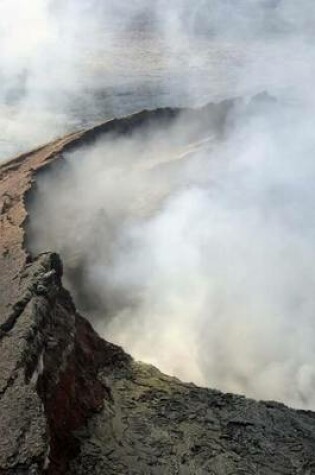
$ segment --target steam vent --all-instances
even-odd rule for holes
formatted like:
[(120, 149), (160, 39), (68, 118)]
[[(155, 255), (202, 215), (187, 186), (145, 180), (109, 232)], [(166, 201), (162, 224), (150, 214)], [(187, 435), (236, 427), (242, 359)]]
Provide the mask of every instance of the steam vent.
[[(191, 132), (183, 134), (193, 145), (210, 130), (221, 140), (229, 126), (230, 112), (238, 101), (228, 101), (195, 110), (164, 109), (136, 114), (120, 120), (114, 120), (85, 131), (71, 134), (1, 165), (0, 172), (1, 225), (0, 280), (1, 349), (0, 380), (0, 474), (171, 474), (251, 474), (255, 475), (296, 474), (310, 475), (315, 473), (315, 412), (291, 409), (278, 402), (260, 402), (240, 396), (200, 387), (163, 374), (155, 367), (136, 361), (121, 348), (101, 338), (89, 323), (89, 314), (80, 314), (63, 282), (63, 275), (69, 266), (52, 248), (35, 256), (30, 251), (28, 233), (36, 200), (38, 180), (63, 168), (64, 157), (71, 152), (75, 155), (109, 136), (130, 136), (147, 133), (147, 127), (155, 124), (166, 133), (180, 114)], [(264, 95), (252, 101), (267, 100)]]

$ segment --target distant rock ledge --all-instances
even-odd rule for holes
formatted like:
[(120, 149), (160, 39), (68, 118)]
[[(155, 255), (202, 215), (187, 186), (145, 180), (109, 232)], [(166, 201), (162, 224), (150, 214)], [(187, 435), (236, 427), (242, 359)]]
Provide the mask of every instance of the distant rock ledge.
[[(73, 474), (158, 475), (190, 474), (235, 475), (315, 474), (315, 413), (293, 410), (274, 402), (258, 402), (239, 396), (186, 384), (163, 374), (153, 367), (136, 362), (120, 348), (101, 339), (86, 320), (78, 313), (69, 293), (62, 286), (62, 262), (57, 254), (48, 252), (31, 259), (25, 247), (24, 227), (27, 220), (25, 202), (39, 170), (57, 160), (65, 149), (77, 147), (107, 132), (125, 133), (152, 120), (173, 120), (179, 110), (165, 109), (158, 111), (147, 111), (121, 120), (111, 121), (90, 130), (70, 135), (4, 164), (0, 168), (0, 467), (0, 474), (28, 475), (46, 473), (50, 475)], [(191, 112), (197, 116), (210, 115), (222, 124), (232, 103), (226, 102)]]

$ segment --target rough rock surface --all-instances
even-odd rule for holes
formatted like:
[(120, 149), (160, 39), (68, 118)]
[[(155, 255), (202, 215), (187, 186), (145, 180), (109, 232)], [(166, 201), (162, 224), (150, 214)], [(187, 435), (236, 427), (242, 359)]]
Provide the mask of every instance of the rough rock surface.
[(57, 255), (48, 253), (40, 256), (33, 263), (26, 266), (23, 272), (24, 288), (21, 296), (15, 304), (13, 313), (1, 328), (0, 345), (1, 350), (0, 385), (0, 468), (11, 473), (41, 473), (45, 466), (49, 473), (65, 473), (68, 461), (77, 451), (78, 443), (71, 433), (82, 426), (91, 412), (98, 410), (108, 395), (108, 390), (98, 377), (98, 371), (105, 365), (119, 367), (122, 362), (127, 362), (130, 358), (117, 348), (101, 340), (93, 331), (90, 325), (77, 314), (69, 293), (61, 286), (62, 265)]
[(75, 146), (100, 134), (114, 129), (120, 133), (161, 115), (169, 121), (178, 112), (168, 110), (154, 113), (146, 112), (124, 120), (110, 122), (85, 132), (74, 134), (6, 164), (0, 168), (0, 450), (0, 474), (171, 474), (257, 474), (266, 475), (282, 474), (315, 475), (315, 413), (293, 410), (275, 402), (257, 402), (243, 397), (194, 386), (164, 375), (153, 367), (135, 362), (121, 349), (101, 339), (86, 320), (79, 315), (68, 292), (62, 287), (62, 264), (57, 254), (47, 252), (31, 260), (25, 249), (24, 226), (27, 217), (25, 199), (36, 177), (36, 171), (56, 160), (65, 148)]

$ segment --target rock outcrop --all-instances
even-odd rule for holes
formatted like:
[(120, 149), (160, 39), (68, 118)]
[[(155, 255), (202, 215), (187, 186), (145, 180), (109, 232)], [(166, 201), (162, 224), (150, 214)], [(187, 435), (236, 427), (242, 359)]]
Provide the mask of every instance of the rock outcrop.
[(78, 313), (69, 293), (62, 285), (62, 262), (57, 254), (50, 251), (31, 259), (25, 248), (24, 226), (27, 219), (25, 200), (39, 170), (54, 162), (66, 148), (77, 146), (113, 128), (121, 134), (158, 115), (171, 120), (177, 111), (147, 112), (130, 118), (105, 124), (85, 132), (74, 134), (5, 164), (0, 169), (0, 449), (0, 474), (147, 474), (211, 474), (215, 475), (254, 474), (268, 475), (283, 474), (315, 475), (315, 413), (290, 409), (280, 403), (255, 401), (239, 396), (194, 386), (164, 375), (153, 367), (136, 362), (120, 348), (101, 339), (86, 320)]
[(89, 323), (77, 314), (70, 296), (61, 284), (62, 266), (58, 256), (54, 254), (43, 254), (31, 264), (27, 264), (23, 271), (24, 288), (20, 298), (15, 304), (11, 316), (1, 325), (0, 406), (0, 426), (1, 430), (0, 459), (0, 468), (8, 473), (41, 473), (45, 469), (50, 473), (65, 473), (69, 460), (77, 453), (78, 442), (72, 434), (86, 423), (88, 417), (102, 407), (104, 399), (109, 396), (109, 390), (98, 377), (98, 371), (106, 365), (118, 367), (129, 362), (130, 358), (119, 349), (102, 341), (94, 332)]

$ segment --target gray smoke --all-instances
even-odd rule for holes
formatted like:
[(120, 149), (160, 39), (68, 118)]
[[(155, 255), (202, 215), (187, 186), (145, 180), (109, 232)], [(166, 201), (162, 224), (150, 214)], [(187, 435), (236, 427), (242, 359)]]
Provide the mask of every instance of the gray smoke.
[[(315, 10), (311, 1), (227, 1), (205, 2), (156, 2), (154, 9), (154, 28), (167, 51), (163, 57), (163, 70), (179, 74), (192, 104), (209, 97), (209, 91), (199, 87), (207, 83), (216, 98), (241, 94), (247, 97), (231, 113), (223, 137), (209, 125), (207, 132), (188, 134), (192, 122), (182, 115), (171, 127), (149, 129), (124, 137), (112, 136), (66, 156), (62, 167), (39, 178), (36, 199), (32, 205), (29, 240), (33, 253), (49, 248), (59, 251), (65, 260), (68, 284), (77, 289), (76, 302), (94, 318), (94, 324), (104, 337), (124, 346), (134, 357), (154, 364), (166, 372), (197, 383), (264, 399), (278, 399), (296, 407), (315, 408), (315, 355), (314, 248), (315, 220), (313, 211), (315, 196), (313, 183), (315, 174), (314, 101), (312, 81), (314, 76), (313, 23)], [(123, 24), (148, 25), (148, 12), (140, 1), (136, 17), (128, 9)], [(277, 100), (263, 96), (251, 102), (248, 97), (265, 87)], [(111, 24), (121, 24), (112, 10)], [(172, 76), (167, 83), (171, 97), (173, 85)], [(157, 81), (162, 83), (167, 75), (163, 74)]]

